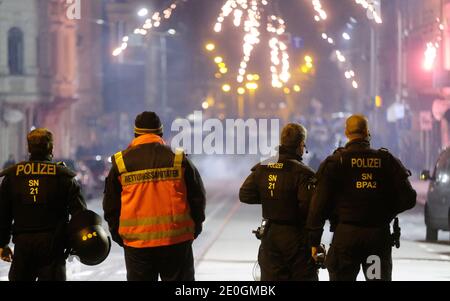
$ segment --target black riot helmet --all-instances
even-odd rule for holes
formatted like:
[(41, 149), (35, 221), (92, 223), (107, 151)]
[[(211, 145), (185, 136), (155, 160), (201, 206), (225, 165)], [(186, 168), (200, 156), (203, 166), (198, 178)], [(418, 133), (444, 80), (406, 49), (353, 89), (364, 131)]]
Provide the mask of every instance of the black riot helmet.
[(102, 221), (101, 217), (94, 212), (89, 210), (85, 210), (74, 215), (71, 219), (68, 226), (69, 242), (69, 246), (71, 249), (70, 254), (78, 256), (82, 264), (93, 266), (101, 263), (108, 257), (111, 247), (111, 240), (101, 225)]

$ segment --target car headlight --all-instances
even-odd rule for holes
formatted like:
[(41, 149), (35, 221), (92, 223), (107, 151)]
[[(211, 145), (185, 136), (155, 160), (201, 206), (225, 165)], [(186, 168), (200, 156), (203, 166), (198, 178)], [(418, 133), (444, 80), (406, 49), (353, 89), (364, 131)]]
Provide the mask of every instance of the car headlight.
[(449, 183), (450, 181), (450, 177), (449, 175), (445, 173), (440, 173), (442, 174), (439, 174), (437, 181), (443, 184)]

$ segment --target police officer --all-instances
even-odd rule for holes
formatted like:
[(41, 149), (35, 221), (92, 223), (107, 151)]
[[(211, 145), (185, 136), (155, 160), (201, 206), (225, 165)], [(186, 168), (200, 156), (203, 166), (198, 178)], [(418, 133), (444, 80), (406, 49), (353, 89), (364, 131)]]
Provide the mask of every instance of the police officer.
[(267, 220), (265, 227), (265, 233), (262, 233), (261, 244), (259, 251), (258, 260), (261, 270), (261, 281), (317, 281), (317, 270), (307, 245), (307, 236), (305, 232), (305, 227), (309, 204), (314, 186), (314, 172), (308, 167), (302, 163), (302, 156), (305, 150), (305, 143), (307, 136), (307, 131), (302, 125), (293, 123), (287, 125), (281, 132), (281, 143), (278, 156), (254, 167), (250, 175), (243, 184), (240, 190), (239, 197), (241, 202), (249, 204), (262, 204), (263, 219)]
[(128, 281), (158, 281), (158, 276), (164, 281), (194, 281), (194, 272), (192, 242), (202, 232), (202, 224), (205, 218), (205, 193), (201, 177), (196, 168), (181, 151), (173, 152), (163, 139), (163, 129), (159, 117), (153, 112), (144, 112), (136, 117), (135, 126), (135, 138), (127, 149), (114, 155), (112, 159), (113, 165), (107, 178), (103, 204), (105, 219), (108, 223), (113, 240), (124, 248)]
[[(1, 259), (8, 262), (12, 262), (9, 274), (10, 281), (61, 281), (66, 280), (65, 265), (65, 227), (69, 218), (69, 214), (73, 215), (86, 209), (86, 205), (80, 191), (80, 187), (75, 179), (75, 173), (64, 166), (52, 162), (53, 138), (52, 133), (46, 129), (37, 129), (30, 132), (27, 137), (30, 156), (29, 161), (19, 163), (1, 172), (0, 177), (4, 177), (0, 189), (0, 247)], [(12, 233), (14, 246), (14, 254), (8, 245)]]
[(337, 150), (321, 164), (317, 175), (318, 183), (313, 198), (308, 218), (307, 226), (310, 231), (310, 242), (312, 246), (312, 256), (315, 257), (319, 249), (324, 223), (326, 219), (330, 220), (334, 234), (330, 250), (325, 263), (330, 273), (330, 280), (339, 281), (355, 281), (361, 265), (367, 280), (379, 280), (390, 281), (392, 272), (392, 258), (391, 254), (392, 242), (390, 231), (390, 223), (396, 215), (415, 206), (416, 200), (416, 194), (408, 179), (411, 174), (402, 163), (385, 149), (375, 150), (370, 147), (370, 136), (367, 117), (361, 115), (353, 115), (347, 119), (345, 133), (349, 141), (345, 147)]

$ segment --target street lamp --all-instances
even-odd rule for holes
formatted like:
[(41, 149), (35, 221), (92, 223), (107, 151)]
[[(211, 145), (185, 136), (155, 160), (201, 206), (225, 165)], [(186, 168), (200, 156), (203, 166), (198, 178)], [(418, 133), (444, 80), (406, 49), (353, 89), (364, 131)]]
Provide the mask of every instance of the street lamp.
[(224, 84), (222, 87), (222, 91), (226, 93), (229, 93), (231, 90), (231, 86), (228, 84)]
[(250, 83), (246, 83), (246, 88), (251, 91), (254, 91), (258, 89), (258, 84), (254, 82), (248, 82)]
[(205, 46), (205, 49), (210, 52), (214, 51), (216, 47), (215, 44), (211, 43), (207, 43)]
[(138, 13), (138, 16), (143, 17), (147, 16), (149, 12), (147, 8), (142, 8), (138, 11), (137, 15)]

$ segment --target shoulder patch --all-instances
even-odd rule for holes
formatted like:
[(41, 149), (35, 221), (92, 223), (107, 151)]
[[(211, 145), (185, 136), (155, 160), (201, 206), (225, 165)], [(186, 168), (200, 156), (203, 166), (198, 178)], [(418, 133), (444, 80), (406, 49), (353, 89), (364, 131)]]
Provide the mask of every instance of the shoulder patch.
[[(62, 162), (58, 162), (56, 166), (57, 166), (57, 174), (67, 176), (72, 178), (76, 176), (76, 172), (72, 170), (65, 166), (66, 165)], [(65, 165), (63, 165), (59, 164), (62, 163)]]
[(300, 169), (301, 172), (304, 173), (308, 174), (309, 176), (313, 176), (315, 175), (315, 171), (310, 167), (304, 163), (302, 162), (297, 161), (295, 162)]
[(340, 147), (336, 149), (333, 153), (334, 154), (332, 155), (337, 154), (343, 151), (344, 150), (346, 149), (344, 147)]
[(22, 163), (18, 163), (18, 164), (11, 166), (5, 169), (0, 171), (0, 177), (3, 177), (9, 174), (9, 173), (13, 173), (16, 170), (17, 166), (18, 165)]
[(252, 172), (256, 170), (260, 165), (261, 167), (261, 163), (259, 163), (257, 164), (251, 168), (251, 170)]
[(66, 163), (62, 161), (55, 163), (60, 166), (67, 167)]
[(333, 154), (333, 155), (326, 158), (321, 164), (316, 174), (316, 177), (319, 178), (324, 174), (325, 170), (334, 169), (338, 167), (340, 165), (342, 165), (342, 156), (340, 156)]

